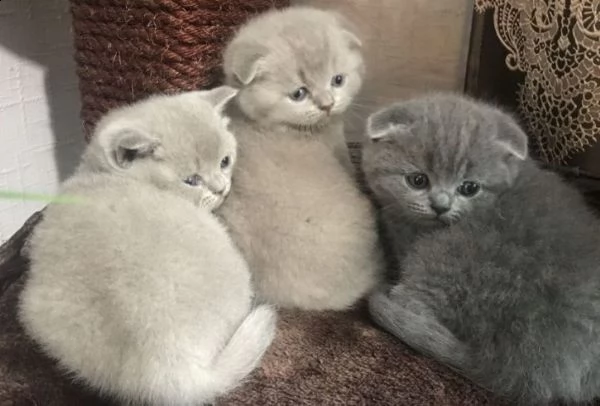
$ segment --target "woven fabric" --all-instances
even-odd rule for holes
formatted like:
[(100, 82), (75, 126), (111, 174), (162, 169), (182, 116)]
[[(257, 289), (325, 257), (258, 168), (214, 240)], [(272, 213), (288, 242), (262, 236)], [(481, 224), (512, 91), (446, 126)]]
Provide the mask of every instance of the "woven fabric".
[(80, 89), (82, 98), (82, 116), (87, 140), (98, 119), (110, 109), (129, 103), (154, 93), (165, 93), (206, 88), (218, 85), (221, 81), (222, 50), (238, 26), (252, 16), (274, 7), (288, 6), (288, 0), (73, 0), (71, 4)]

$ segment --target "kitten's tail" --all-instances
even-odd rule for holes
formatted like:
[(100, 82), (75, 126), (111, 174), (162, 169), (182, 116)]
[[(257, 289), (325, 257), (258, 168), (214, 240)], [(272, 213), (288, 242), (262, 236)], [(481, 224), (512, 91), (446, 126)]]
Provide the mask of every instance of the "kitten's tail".
[(220, 379), (220, 388), (216, 386), (217, 395), (227, 392), (237, 385), (249, 374), (255, 369), (275, 335), (276, 314), (272, 307), (267, 305), (260, 305), (249, 314), (235, 332), (216, 359), (213, 368), (214, 372)]
[(165, 405), (176, 406), (206, 404), (214, 401), (219, 397), (228, 393), (236, 387), (256, 368), (275, 335), (276, 313), (269, 305), (259, 305), (248, 314), (223, 348), (215, 357), (210, 366), (200, 366), (194, 359), (193, 351), (187, 351), (183, 356), (180, 350), (174, 358), (178, 361), (169, 364), (157, 365), (156, 374), (146, 370), (144, 376), (133, 378), (138, 385), (132, 387), (130, 383), (124, 387), (129, 396), (123, 396), (124, 401), (134, 399), (153, 405)]

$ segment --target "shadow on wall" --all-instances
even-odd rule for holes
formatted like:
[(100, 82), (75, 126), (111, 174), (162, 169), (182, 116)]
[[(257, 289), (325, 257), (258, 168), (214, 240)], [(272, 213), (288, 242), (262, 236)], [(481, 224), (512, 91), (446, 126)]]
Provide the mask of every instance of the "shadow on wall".
[[(0, 157), (3, 161), (13, 153), (18, 171), (22, 171), (21, 187), (32, 192), (37, 185), (44, 190), (57, 180), (62, 181), (72, 173), (84, 148), (83, 134), (79, 117), (80, 105), (75, 63), (73, 59), (73, 43), (71, 31), (71, 19), (68, 0), (5, 0), (0, 2), (0, 145)], [(1, 162), (3, 168), (13, 170), (8, 162)]]

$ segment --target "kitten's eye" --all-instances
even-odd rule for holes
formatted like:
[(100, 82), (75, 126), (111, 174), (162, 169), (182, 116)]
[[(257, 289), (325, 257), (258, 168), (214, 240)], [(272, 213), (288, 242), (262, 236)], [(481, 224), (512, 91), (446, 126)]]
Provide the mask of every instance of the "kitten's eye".
[(427, 188), (429, 184), (429, 181), (428, 176), (422, 173), (413, 173), (415, 174), (410, 174), (406, 176), (406, 180), (409, 185), (413, 188), (419, 190), (421, 190)]
[(199, 185), (202, 183), (202, 179), (200, 175), (196, 174), (189, 176), (183, 180), (184, 182), (185, 183), (190, 186), (194, 186), (194, 187)]
[(345, 79), (344, 75), (340, 74), (338, 74), (334, 76), (331, 81), (331, 85), (335, 87), (339, 87), (343, 85), (345, 80)]
[(308, 94), (308, 89), (305, 87), (300, 87), (290, 94), (290, 98), (295, 101), (301, 101), (305, 99)]
[(230, 163), (231, 160), (229, 156), (225, 156), (221, 161), (220, 165), (221, 169), (227, 169), (225, 168), (229, 167)]
[(479, 184), (475, 182), (471, 181), (465, 181), (457, 189), (458, 193), (466, 197), (471, 197), (475, 195), (479, 192), (481, 188)]

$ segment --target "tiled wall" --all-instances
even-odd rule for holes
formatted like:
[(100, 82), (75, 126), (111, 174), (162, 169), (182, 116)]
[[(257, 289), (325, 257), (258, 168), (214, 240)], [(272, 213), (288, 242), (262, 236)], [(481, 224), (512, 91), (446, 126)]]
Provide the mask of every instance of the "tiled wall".
[[(59, 181), (70, 173), (78, 159), (82, 146), (79, 115), (79, 98), (75, 71), (68, 0), (1, 0), (0, 5), (0, 190), (23, 191), (35, 193), (55, 193)], [(0, 199), (0, 243), (10, 237), (34, 211), (42, 207), (43, 203)]]

